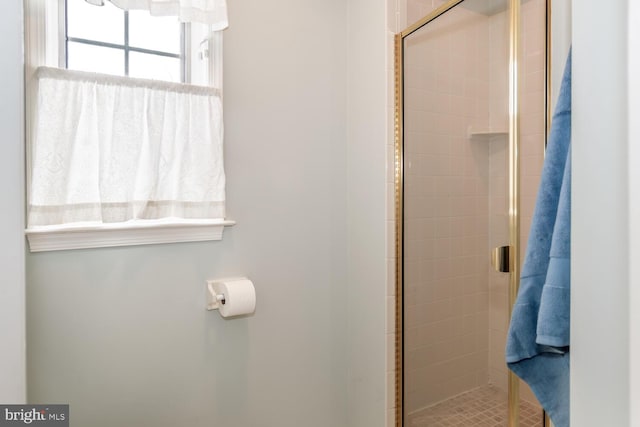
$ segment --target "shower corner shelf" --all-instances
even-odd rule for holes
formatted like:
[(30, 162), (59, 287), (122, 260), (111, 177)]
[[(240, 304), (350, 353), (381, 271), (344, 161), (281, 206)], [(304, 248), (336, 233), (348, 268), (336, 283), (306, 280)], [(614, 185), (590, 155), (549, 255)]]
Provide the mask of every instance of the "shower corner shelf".
[(483, 140), (487, 138), (498, 136), (508, 136), (508, 130), (502, 129), (495, 130), (491, 129), (474, 129), (468, 128), (468, 137), (471, 141), (471, 139), (481, 139)]

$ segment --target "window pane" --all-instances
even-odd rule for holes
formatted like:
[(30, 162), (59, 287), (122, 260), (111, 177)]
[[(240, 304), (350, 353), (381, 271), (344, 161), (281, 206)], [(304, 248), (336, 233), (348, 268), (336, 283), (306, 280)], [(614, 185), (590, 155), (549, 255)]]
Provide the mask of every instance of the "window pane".
[(120, 49), (116, 49), (90, 45), (79, 43), (70, 42), (68, 45), (68, 69), (87, 71), (118, 75), (124, 75), (124, 51)]
[(181, 52), (181, 25), (176, 17), (163, 17), (151, 16), (148, 11), (139, 11), (133, 10), (129, 12), (129, 46), (166, 52), (180, 54)]
[(70, 37), (80, 38), (118, 44), (124, 44), (124, 12), (116, 7), (111, 2), (105, 1), (105, 6), (98, 6), (92, 5), (83, 0), (67, 0), (67, 35)]
[(181, 82), (181, 74), (180, 70), (181, 64), (180, 59), (140, 53), (131, 51), (129, 55), (129, 73), (130, 77), (134, 77), (161, 80), (177, 82)]

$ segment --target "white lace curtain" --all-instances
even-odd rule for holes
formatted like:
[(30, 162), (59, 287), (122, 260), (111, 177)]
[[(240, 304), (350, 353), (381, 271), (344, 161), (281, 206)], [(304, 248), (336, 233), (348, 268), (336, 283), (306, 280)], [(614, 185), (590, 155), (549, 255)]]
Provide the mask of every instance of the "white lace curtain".
[(208, 219), (224, 218), (225, 198), (225, 177), (223, 168), (222, 121), (222, 102), (217, 89), (88, 73), (43, 67), (37, 70), (38, 90), (36, 126), (31, 149), (31, 176), (28, 221), (28, 227), (86, 222), (109, 223), (140, 219), (161, 219), (165, 218)]
[[(225, 29), (228, 25), (226, 0), (109, 0), (115, 5), (126, 10), (148, 10), (152, 16), (178, 16), (179, 20), (183, 22), (196, 22), (204, 24), (211, 25), (214, 31)], [(103, 5), (105, 0), (87, 0), (87, 2), (98, 5)]]

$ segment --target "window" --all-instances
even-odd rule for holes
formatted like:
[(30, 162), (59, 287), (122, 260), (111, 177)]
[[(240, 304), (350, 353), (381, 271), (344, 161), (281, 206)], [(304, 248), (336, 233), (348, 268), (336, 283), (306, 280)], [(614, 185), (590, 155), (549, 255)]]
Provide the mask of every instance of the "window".
[(84, 0), (27, 0), (40, 2), (41, 14), (46, 17), (45, 25), (47, 29), (45, 44), (46, 60), (38, 64), (71, 69), (208, 86), (222, 88), (222, 31), (211, 31), (212, 26), (197, 22), (180, 23), (175, 16), (152, 16), (147, 10), (123, 10), (106, 0), (103, 6), (95, 6)]
[(187, 76), (185, 50), (185, 29), (189, 24), (179, 23), (175, 17), (153, 17), (146, 11), (133, 10), (129, 11), (120, 9), (107, 1), (104, 6), (94, 6), (83, 0), (65, 0), (65, 19), (64, 56), (66, 68), (70, 69), (179, 82), (188, 82)]
[[(215, 16), (219, 25), (226, 26), (226, 12), (193, 10), (189, 0), (109, 0), (102, 6), (91, 5), (84, 0), (24, 0), (26, 13), (25, 60), (26, 66), (28, 227), (26, 231), (32, 251), (51, 250), (221, 239), (223, 227), (234, 223), (224, 218), (224, 175), (222, 159), (221, 34), (206, 20)], [(206, 22), (179, 22), (175, 16), (152, 16), (159, 10), (154, 3), (160, 3), (182, 18), (193, 16)], [(126, 10), (128, 3), (144, 8), (147, 1), (149, 10)], [(224, 5), (224, 0), (214, 0), (207, 5)]]

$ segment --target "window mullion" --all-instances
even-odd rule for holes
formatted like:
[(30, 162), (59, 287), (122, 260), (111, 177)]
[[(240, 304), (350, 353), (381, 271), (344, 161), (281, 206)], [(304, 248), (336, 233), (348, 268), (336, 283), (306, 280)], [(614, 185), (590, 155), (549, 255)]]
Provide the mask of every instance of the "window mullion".
[(191, 83), (191, 60), (190, 49), (186, 47), (191, 45), (191, 25), (183, 23), (181, 25), (181, 42), (180, 46), (181, 50), (180, 54), (181, 72), (181, 81), (185, 83)]
[(124, 13), (124, 43), (125, 65), (125, 76), (129, 76), (129, 50), (130, 52), (129, 45), (129, 12), (125, 10)]
[(69, 1), (65, 0), (63, 7), (64, 7), (63, 14), (64, 12), (64, 25), (63, 29), (64, 33), (64, 37), (61, 37), (61, 39), (64, 38), (64, 67), (68, 69), (68, 52), (69, 48), (68, 29), (68, 2)]
[(68, 68), (68, 27), (67, 0), (63, 1), (58, 8), (58, 67)]

